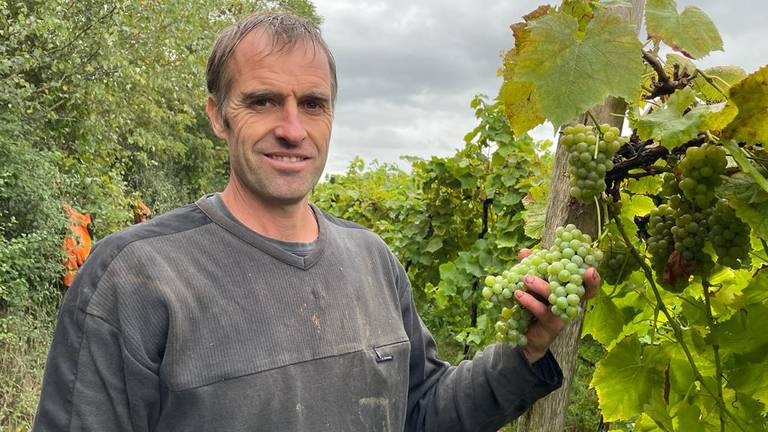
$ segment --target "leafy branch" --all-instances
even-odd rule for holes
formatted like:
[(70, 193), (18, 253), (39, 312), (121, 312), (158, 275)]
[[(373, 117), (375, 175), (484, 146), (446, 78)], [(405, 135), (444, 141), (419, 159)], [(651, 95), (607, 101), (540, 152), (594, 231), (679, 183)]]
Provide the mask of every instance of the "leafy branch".
[(618, 214), (609, 209), (619, 232), (628, 249), (639, 263), (653, 291), (658, 309), (664, 314), (673, 330), (677, 342), (683, 351), (693, 372), (695, 380), (699, 382), (701, 386), (716, 402), (721, 412), (728, 416), (741, 431), (746, 432), (746, 430), (740, 423), (733, 413), (728, 410), (723, 399), (721, 391), (717, 393), (708, 387), (700, 371), (683, 336), (683, 332), (681, 326), (671, 314), (664, 303), (654, 279), (652, 270), (644, 258), (629, 240), (620, 217)]

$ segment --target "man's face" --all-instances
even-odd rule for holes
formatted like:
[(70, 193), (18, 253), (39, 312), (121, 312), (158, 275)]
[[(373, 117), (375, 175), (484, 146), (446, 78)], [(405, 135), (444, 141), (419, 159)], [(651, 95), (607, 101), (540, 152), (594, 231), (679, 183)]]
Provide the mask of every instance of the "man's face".
[(229, 128), (223, 127), (215, 112), (215, 105), (209, 99), (208, 112), (217, 135), (228, 142), (231, 172), (230, 182), (236, 182), (253, 198), (265, 205), (280, 206), (296, 204), (304, 200), (321, 176), (326, 161), (333, 119), (330, 69), (327, 59), (321, 50), (315, 50), (310, 43), (298, 43), (295, 47), (278, 52), (273, 52), (270, 38), (259, 33), (252, 33), (238, 45), (228, 65), (231, 81), (225, 113), (229, 121)]

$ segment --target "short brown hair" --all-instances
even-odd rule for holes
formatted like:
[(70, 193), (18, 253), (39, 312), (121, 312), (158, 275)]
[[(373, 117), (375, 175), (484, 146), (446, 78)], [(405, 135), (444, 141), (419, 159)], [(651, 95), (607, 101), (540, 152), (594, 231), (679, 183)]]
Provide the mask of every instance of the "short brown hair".
[(225, 110), (231, 79), (228, 66), (229, 60), (236, 48), (243, 39), (251, 33), (257, 30), (262, 30), (272, 38), (272, 50), (279, 51), (292, 48), (299, 42), (310, 42), (314, 47), (318, 48), (326, 55), (330, 69), (331, 81), (331, 100), (335, 104), (337, 92), (337, 82), (335, 61), (326, 43), (322, 38), (319, 27), (311, 21), (293, 14), (281, 12), (260, 12), (252, 15), (233, 24), (222, 31), (215, 42), (207, 63), (206, 78), (208, 93), (216, 101), (218, 113), (224, 126), (228, 128), (229, 124)]

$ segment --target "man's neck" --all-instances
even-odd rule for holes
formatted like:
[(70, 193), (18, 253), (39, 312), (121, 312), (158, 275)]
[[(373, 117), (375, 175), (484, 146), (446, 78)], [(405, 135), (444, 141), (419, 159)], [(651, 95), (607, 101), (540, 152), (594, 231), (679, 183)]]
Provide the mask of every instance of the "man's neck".
[(234, 217), (247, 227), (256, 232), (267, 237), (288, 242), (310, 242), (315, 240), (319, 233), (317, 222), (306, 198), (297, 204), (285, 205), (268, 205), (243, 188), (230, 182), (221, 194), (222, 200)]

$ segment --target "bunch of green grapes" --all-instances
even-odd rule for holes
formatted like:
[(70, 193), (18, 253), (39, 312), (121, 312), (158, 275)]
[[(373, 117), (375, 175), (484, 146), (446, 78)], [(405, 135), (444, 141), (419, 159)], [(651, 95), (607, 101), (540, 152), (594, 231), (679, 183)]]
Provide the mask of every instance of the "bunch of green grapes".
[(675, 225), (675, 212), (668, 204), (663, 204), (651, 211), (647, 229), (649, 236), (647, 243), (648, 251), (651, 255), (653, 268), (659, 273), (663, 270), (669, 257), (674, 250), (674, 240), (671, 230)]
[(625, 281), (632, 272), (640, 268), (640, 264), (635, 258), (623, 242), (605, 242), (601, 247), (604, 257), (600, 264), (598, 270), (603, 280), (612, 285), (616, 285)]
[(672, 196), (669, 201), (670, 205), (675, 211), (674, 217), (675, 225), (671, 229), (674, 240), (674, 250), (679, 252), (685, 260), (697, 262), (703, 261), (706, 255), (704, 248), (707, 239), (708, 229), (707, 219), (709, 215), (708, 211), (695, 208), (692, 203), (677, 196)]
[(493, 305), (502, 306), (501, 315), (496, 324), (497, 340), (516, 346), (523, 346), (528, 342), (525, 336), (532, 317), (531, 313), (513, 299), (514, 290), (528, 290), (522, 279), (529, 274), (548, 280), (551, 294), (547, 300), (550, 304), (552, 313), (567, 321), (580, 313), (580, 302), (585, 292), (583, 284), (583, 276), (587, 268), (598, 265), (603, 255), (599, 249), (593, 249), (591, 245), (592, 241), (589, 235), (583, 233), (572, 224), (557, 229), (555, 241), (550, 248), (536, 251), (511, 268), (496, 276), (491, 275), (486, 278), (482, 294), (485, 299)]
[(676, 177), (673, 173), (667, 173), (662, 176), (662, 195), (667, 196), (678, 195), (682, 193), (679, 187), (678, 181)]
[(589, 203), (606, 190), (605, 175), (613, 166), (613, 156), (625, 142), (618, 129), (605, 124), (599, 126), (599, 136), (592, 127), (580, 124), (563, 128), (560, 144), (567, 148), (570, 179), (570, 195), (583, 203)]
[(706, 208), (712, 204), (715, 199), (714, 189), (722, 183), (721, 175), (725, 172), (727, 164), (725, 150), (721, 147), (706, 144), (700, 147), (688, 147), (685, 157), (679, 164), (682, 178), (679, 185), (685, 197), (702, 209)]
[(734, 210), (729, 206), (725, 200), (719, 200), (708, 220), (710, 236), (714, 249), (718, 256), (718, 263), (725, 266), (735, 269), (749, 267), (752, 263), (749, 255), (750, 247), (750, 227), (738, 218), (735, 214)]

